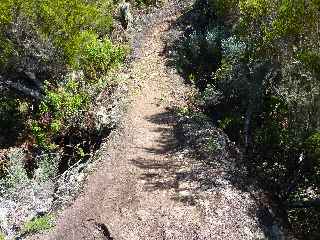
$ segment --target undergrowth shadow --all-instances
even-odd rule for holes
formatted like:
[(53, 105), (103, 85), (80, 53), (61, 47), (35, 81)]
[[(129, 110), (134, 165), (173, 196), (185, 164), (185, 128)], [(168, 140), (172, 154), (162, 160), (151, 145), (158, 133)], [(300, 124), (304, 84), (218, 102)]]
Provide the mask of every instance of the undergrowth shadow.
[[(160, 126), (153, 131), (160, 132), (160, 138), (157, 140), (160, 144), (153, 148), (143, 148), (148, 152), (157, 156), (150, 158), (137, 158), (131, 160), (132, 164), (143, 170), (139, 177), (144, 183), (144, 187), (145, 191), (167, 191), (171, 193), (171, 198), (176, 201), (181, 202), (187, 205), (195, 205), (205, 192), (210, 192), (218, 196), (222, 192), (231, 184), (237, 191), (249, 193), (256, 204), (246, 212), (250, 216), (257, 219), (257, 223), (268, 239), (275, 239), (273, 235), (281, 233), (281, 229), (275, 223), (275, 217), (265, 203), (269, 201), (268, 199), (258, 199), (265, 195), (257, 196), (254, 187), (254, 176), (249, 176), (241, 159), (241, 153), (232, 142), (228, 141), (221, 143), (222, 149), (216, 149), (212, 151), (208, 151), (200, 145), (209, 138), (207, 134), (216, 134), (216, 138), (228, 138), (223, 132), (215, 128), (209, 129), (210, 124), (206, 125), (205, 123), (191, 117), (186, 120), (177, 115), (175, 112), (170, 109), (164, 113), (159, 114), (149, 117), (147, 120)], [(167, 128), (168, 123), (174, 128)]]
[[(203, 10), (202, 1), (200, 0), (195, 2), (194, 6), (186, 11), (175, 21), (170, 24), (168, 37), (165, 40), (165, 47), (162, 54), (167, 58), (166, 64), (169, 68), (174, 69), (180, 74), (187, 83), (195, 84), (199, 89), (204, 90), (208, 82), (208, 79), (212, 79), (212, 72), (214, 72), (220, 64), (222, 58), (219, 40), (224, 34), (222, 29), (218, 29), (215, 25), (210, 24), (207, 15)], [(208, 36), (208, 32), (214, 33)]]
[[(133, 159), (131, 163), (145, 171), (139, 178), (145, 182), (145, 187), (147, 191), (165, 190), (174, 192), (173, 199), (188, 204), (194, 204), (203, 191), (220, 192), (228, 183), (240, 191), (251, 194), (257, 205), (248, 214), (257, 219), (260, 226), (267, 238), (273, 239), (274, 233), (282, 230), (275, 227), (278, 219), (277, 213), (270, 213), (270, 206), (273, 199), (271, 195), (265, 195), (257, 178), (252, 171), (248, 172), (249, 165), (235, 144), (231, 142), (226, 134), (216, 128), (209, 118), (209, 123), (198, 121), (191, 123), (195, 119), (181, 120), (172, 109), (165, 113), (151, 117), (147, 120), (160, 126), (156, 131), (162, 133), (159, 141), (161, 148), (145, 148), (148, 152), (162, 155), (161, 158), (147, 159)], [(212, 79), (212, 74), (221, 63), (221, 50), (219, 45), (215, 46), (216, 52), (208, 52), (208, 44), (205, 33), (208, 29), (207, 16), (202, 16), (201, 11), (195, 7), (186, 12), (174, 22), (171, 23), (168, 37), (164, 40), (166, 44), (162, 54), (168, 59), (166, 64), (168, 68), (175, 69), (182, 76), (186, 83), (193, 83), (201, 92), (208, 85), (208, 79)], [(169, 123), (175, 127), (171, 131), (162, 126)], [(218, 33), (223, 35), (223, 30), (210, 26)], [(220, 137), (228, 140), (221, 144), (222, 150), (219, 146)], [(184, 124), (193, 126), (186, 131)], [(257, 192), (261, 192), (261, 196), (257, 196)], [(224, 104), (221, 110), (225, 110)], [(170, 160), (166, 157), (170, 154)], [(238, 109), (230, 109), (236, 111)]]
[[(144, 148), (144, 150), (157, 156), (151, 159), (139, 158), (131, 160), (133, 164), (144, 171), (139, 177), (145, 184), (146, 191), (168, 190), (174, 192), (173, 197), (174, 200), (185, 202), (187, 204), (194, 204), (195, 201), (203, 191), (220, 191), (226, 183), (227, 179), (236, 179), (239, 184), (241, 171), (236, 174), (234, 168), (228, 169), (222, 155), (225, 152), (221, 151), (213, 158), (205, 154), (201, 155), (196, 142), (187, 138), (185, 130), (183, 128), (183, 122), (174, 110), (168, 109), (166, 112), (149, 117), (147, 120), (160, 126), (153, 131), (160, 132), (160, 136), (155, 147), (151, 148)], [(168, 124), (174, 128), (167, 128)], [(199, 134), (197, 137), (202, 138)]]

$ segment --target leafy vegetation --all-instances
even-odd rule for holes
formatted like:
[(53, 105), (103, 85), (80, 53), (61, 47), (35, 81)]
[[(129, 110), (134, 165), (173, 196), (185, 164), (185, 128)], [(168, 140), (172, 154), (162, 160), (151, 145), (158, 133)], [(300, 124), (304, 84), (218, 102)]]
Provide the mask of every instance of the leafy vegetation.
[(33, 219), (25, 223), (22, 229), (22, 231), (24, 234), (37, 233), (47, 230), (53, 227), (54, 225), (54, 220), (52, 216), (50, 215), (45, 215)]
[(320, 40), (319, 27), (320, 2), (312, 0), (305, 1), (237, 0), (215, 1), (199, 1), (194, 4), (193, 17), (190, 21), (192, 26), (179, 43), (175, 60), (179, 70), (189, 82), (195, 84), (201, 90), (197, 100), (198, 106), (205, 113), (235, 141), (242, 146), (249, 179), (256, 175), (254, 182), (258, 180), (260, 186), (273, 194), (273, 198), (283, 211), (281, 215), (289, 224), (297, 235), (303, 239), (317, 239), (319, 230), (320, 183), (319, 160), (319, 123), (320, 111), (319, 98)]
[(144, 6), (148, 6), (158, 4), (156, 3), (161, 1), (158, 0), (135, 0), (135, 4), (141, 7)]
[[(66, 180), (59, 182), (60, 176), (66, 176), (69, 169), (82, 168), (99, 145), (102, 139), (112, 126), (106, 126), (99, 123), (96, 114), (99, 107), (94, 101), (103, 89), (107, 98), (113, 94), (116, 83), (110, 80), (129, 52), (129, 47), (112, 40), (114, 29), (113, 23), (119, 1), (107, 0), (46, 0), (42, 1), (34, 0), (2, 0), (0, 4), (0, 163), (0, 192), (2, 197), (18, 204), (23, 201), (23, 208), (27, 209), (20, 217), (18, 225), (14, 230), (17, 234), (21, 222), (28, 218), (34, 209), (34, 199), (29, 197), (47, 192), (48, 201), (43, 204), (46, 213), (52, 205), (49, 194), (59, 191), (57, 186)], [(32, 233), (52, 228), (52, 216), (46, 215), (27, 222), (22, 228), (23, 234)], [(21, 193), (21, 189), (25, 190), (21, 199), (17, 197)], [(72, 185), (80, 184), (77, 178)], [(8, 234), (8, 229), (2, 229), (4, 234)]]
[[(178, 69), (190, 83), (194, 84), (201, 90), (196, 99), (197, 111), (193, 117), (200, 122), (208, 117), (242, 147), (249, 181), (270, 192), (281, 210), (281, 216), (300, 239), (318, 239), (320, 226), (320, 94), (319, 90), (320, 66), (320, 36), (319, 32), (320, 0), (197, 0), (194, 9), (194, 16), (186, 33), (179, 45), (175, 59)], [(95, 128), (93, 119), (88, 112), (100, 86), (107, 86), (104, 76), (121, 64), (128, 52), (128, 48), (111, 41), (114, 5), (118, 1), (104, 0), (23, 0), (1, 0), (0, 8), (0, 185), (10, 189), (22, 182), (27, 183), (37, 168), (41, 173), (40, 179), (44, 181), (55, 176), (77, 161), (87, 157), (93, 145), (89, 138), (96, 137), (100, 130)], [(45, 230), (52, 226), (52, 216), (43, 216), (26, 223), (23, 229), (27, 233)], [(219, 151), (218, 139), (210, 138), (205, 145), (209, 152)], [(157, 4), (156, 0), (135, 0), (138, 6)], [(13, 146), (21, 146), (22, 150), (14, 150), (2, 157), (1, 152)], [(188, 108), (182, 108), (178, 114), (193, 114)], [(55, 159), (49, 154), (61, 154)]]
[[(129, 51), (128, 47), (111, 41), (111, 36), (113, 28), (113, 16), (117, 1), (107, 0), (70, 0), (39, 1), (35, 0), (2, 0), (0, 4), (0, 112), (0, 181), (2, 186), (12, 187), (16, 184), (26, 181), (38, 170), (43, 172), (43, 178), (53, 178), (55, 174), (65, 170), (74, 163), (89, 156), (92, 149), (96, 145), (91, 143), (101, 130), (95, 128), (95, 118), (88, 112), (94, 108), (93, 101), (101, 89), (113, 85), (108, 83), (105, 76), (120, 66)], [(19, 154), (24, 157), (15, 157), (7, 150), (11, 147), (20, 147), (24, 153)], [(43, 159), (43, 156), (54, 156), (55, 154), (61, 157)]]

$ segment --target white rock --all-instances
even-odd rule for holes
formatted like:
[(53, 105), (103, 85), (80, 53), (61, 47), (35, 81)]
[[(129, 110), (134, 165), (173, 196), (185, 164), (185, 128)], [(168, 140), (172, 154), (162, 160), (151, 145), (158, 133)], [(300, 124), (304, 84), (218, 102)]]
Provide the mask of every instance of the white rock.
[(0, 208), (0, 227), (6, 229), (8, 224), (8, 214), (9, 212), (7, 208), (1, 207)]
[(106, 126), (109, 122), (108, 110), (104, 107), (102, 107), (104, 106), (100, 107), (96, 113), (96, 125), (98, 129), (99, 129), (104, 126)]
[(182, 197), (188, 197), (192, 196), (192, 193), (190, 191), (186, 190), (182, 191), (179, 191), (179, 195)]

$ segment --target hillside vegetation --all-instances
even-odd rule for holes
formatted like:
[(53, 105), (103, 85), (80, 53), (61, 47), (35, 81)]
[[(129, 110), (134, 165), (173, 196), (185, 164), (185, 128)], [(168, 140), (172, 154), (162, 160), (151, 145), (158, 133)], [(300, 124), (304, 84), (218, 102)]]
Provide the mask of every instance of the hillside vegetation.
[[(184, 25), (184, 35), (169, 48), (170, 59), (187, 82), (197, 87), (199, 92), (193, 95), (188, 107), (181, 109), (181, 115), (194, 115), (204, 117), (227, 134), (242, 150), (242, 161), (238, 164), (247, 169), (246, 184), (249, 189), (263, 189), (268, 197), (267, 202), (274, 208), (277, 218), (282, 219), (281, 224), (291, 231), (298, 239), (320, 239), (320, 225), (320, 0), (196, 0), (194, 6), (179, 19)], [(112, 98), (119, 84), (113, 77), (130, 53), (130, 45), (125, 41), (117, 42), (113, 37), (114, 32), (120, 30), (127, 39), (125, 29), (121, 27), (118, 4), (119, 0), (0, 0), (0, 208), (14, 205), (27, 207), (25, 197), (37, 208), (33, 196), (47, 194), (47, 187), (51, 191), (49, 207), (36, 209), (34, 215), (46, 219), (53, 201), (59, 202), (57, 191), (61, 190), (57, 183), (60, 176), (67, 182), (83, 181), (82, 175), (68, 179), (64, 174), (75, 166), (77, 174), (84, 168), (81, 164), (93, 156), (93, 152), (99, 148), (101, 141), (115, 126), (109, 111), (117, 105)], [(24, 221), (31, 218), (26, 216), (13, 224), (14, 230), (5, 228), (0, 220), (0, 236), (20, 234), (23, 226), (27, 226), (25, 232), (34, 232), (34, 226), (41, 224), (40, 228), (45, 229), (52, 225), (35, 218), (29, 223)], [(151, 0), (135, 0), (130, 3), (140, 8), (150, 5), (159, 5), (163, 1)], [(98, 108), (97, 99), (101, 92), (107, 103), (103, 108)], [(215, 148), (215, 142), (208, 142), (208, 146)], [(41, 195), (42, 202), (49, 202)]]
[(13, 136), (7, 144), (25, 137), (29, 134), (30, 141), (45, 149), (55, 149), (54, 139), (61, 134), (66, 134), (75, 122), (72, 118), (87, 107), (90, 102), (90, 90), (108, 70), (121, 63), (125, 56), (125, 48), (111, 42), (108, 36), (112, 29), (112, 15), (113, 3), (109, 1), (39, 1), (30, 0), (26, 1), (6, 0), (0, 2), (0, 26), (1, 30), (0, 41), (1, 63), (0, 67), (1, 87), (3, 94), (1, 101), (1, 135)]
[(198, 0), (193, 9), (182, 18), (189, 26), (183, 39), (175, 43), (176, 53), (173, 58), (179, 70), (189, 82), (195, 84), (201, 92), (195, 100), (198, 109), (206, 114), (235, 141), (242, 147), (244, 155), (242, 164), (248, 168), (248, 182), (261, 187), (271, 194), (288, 226), (303, 239), (319, 239), (320, 219), (320, 161), (319, 156), (320, 144), (320, 107), (319, 103), (320, 71), (320, 34), (319, 29), (320, 1), (314, 0), (303, 1), (275, 0)]
[[(42, 1), (32, 0), (2, 0), (0, 4), (0, 165), (0, 206), (10, 209), (10, 205), (4, 201), (10, 200), (12, 204), (18, 204), (20, 196), (26, 198), (23, 208), (28, 208), (29, 200), (37, 186), (44, 186), (48, 180), (56, 181), (61, 174), (79, 161), (85, 162), (99, 146), (104, 133), (114, 126), (103, 122), (108, 112), (97, 109), (97, 105), (94, 101), (102, 90), (110, 97), (113, 93), (117, 83), (107, 76), (114, 72), (123, 62), (129, 52), (129, 48), (125, 42), (116, 42), (112, 40), (112, 33), (115, 28), (113, 22), (117, 18), (118, 2), (109, 0), (67, 0)], [(5, 223), (0, 220), (0, 231), (9, 234), (8, 229), (2, 229)], [(12, 215), (9, 222), (14, 221), (17, 225), (21, 224)], [(26, 191), (20, 195), (14, 195), (22, 189)], [(49, 190), (40, 188), (43, 193)], [(52, 202), (43, 198), (43, 202)]]

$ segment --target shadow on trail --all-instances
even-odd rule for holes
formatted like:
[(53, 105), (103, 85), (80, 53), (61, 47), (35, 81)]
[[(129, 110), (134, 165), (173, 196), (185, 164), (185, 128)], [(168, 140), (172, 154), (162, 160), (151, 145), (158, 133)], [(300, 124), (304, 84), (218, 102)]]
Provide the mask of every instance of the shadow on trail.
[[(179, 120), (176, 114), (171, 109), (166, 112), (152, 116), (147, 120), (160, 126), (153, 131), (160, 132), (160, 137), (157, 139), (158, 143), (155, 148), (143, 148), (148, 152), (153, 153), (155, 157), (148, 159), (142, 158), (132, 159), (131, 162), (137, 167), (144, 171), (139, 177), (144, 183), (145, 191), (165, 191), (172, 192), (172, 199), (187, 205), (195, 205), (198, 199), (202, 198), (205, 192), (210, 192), (219, 197), (226, 187), (231, 185), (238, 191), (249, 193), (258, 206), (248, 210), (247, 214), (253, 218), (258, 218), (258, 223), (268, 239), (281, 239), (274, 236), (281, 234), (281, 230), (275, 222), (273, 213), (266, 206), (262, 200), (257, 198), (257, 195), (251, 193), (249, 188), (252, 184), (243, 165), (240, 161), (240, 153), (232, 143), (228, 141), (222, 143), (223, 149), (216, 149), (214, 154), (211, 152), (205, 152), (196, 139), (203, 141), (208, 139), (207, 133), (212, 134), (216, 133), (216, 138), (220, 134), (227, 138), (219, 129), (211, 129), (204, 123), (198, 122), (192, 118), (187, 120)], [(188, 132), (184, 130), (184, 125), (188, 125), (189, 130), (196, 132), (195, 136), (188, 136)], [(167, 128), (168, 124), (174, 128)]]
[[(238, 191), (249, 193), (257, 205), (247, 213), (257, 220), (267, 239), (281, 239), (282, 230), (277, 224), (280, 220), (282, 213), (273, 213), (270, 208), (272, 204), (272, 196), (265, 195), (257, 182), (256, 176), (247, 173), (247, 163), (242, 161), (241, 151), (232, 143), (228, 140), (228, 136), (220, 130), (215, 128), (213, 124), (192, 119), (181, 121), (171, 109), (167, 112), (149, 117), (148, 121), (160, 125), (155, 131), (159, 132), (161, 137), (157, 140), (159, 144), (153, 148), (144, 148), (148, 152), (162, 156), (149, 159), (133, 159), (131, 163), (145, 171), (139, 178), (145, 182), (145, 190), (150, 191), (164, 190), (174, 192), (172, 199), (193, 205), (206, 190), (217, 194), (228, 185), (232, 186)], [(217, 52), (208, 51), (209, 46), (204, 33), (209, 29), (202, 26), (207, 26), (206, 16), (202, 16), (202, 12), (193, 7), (170, 25), (168, 36), (164, 40), (166, 44), (165, 48), (161, 54), (167, 58), (167, 68), (176, 70), (184, 79), (187, 84), (194, 81), (200, 90), (204, 89), (221, 60), (220, 46), (216, 46)], [(173, 129), (165, 127), (166, 124), (173, 125)], [(185, 125), (192, 126), (185, 132)], [(201, 21), (194, 21), (197, 17)], [(199, 44), (199, 49), (194, 48)]]
[[(227, 178), (230, 178), (228, 171), (224, 166), (222, 162), (218, 163), (207, 159), (196, 151), (196, 146), (192, 146), (192, 142), (188, 141), (184, 135), (182, 126), (173, 110), (168, 110), (166, 112), (152, 116), (147, 120), (160, 126), (153, 131), (160, 132), (160, 136), (156, 141), (159, 143), (153, 148), (144, 148), (147, 152), (155, 154), (156, 157), (149, 159), (141, 158), (133, 159), (131, 163), (145, 171), (139, 178), (145, 182), (145, 187), (146, 191), (168, 190), (175, 193), (172, 199), (189, 204), (194, 204), (196, 199), (205, 191), (220, 191), (223, 187)], [(174, 128), (167, 128), (168, 124)]]
[(162, 113), (151, 116), (146, 119), (147, 120), (152, 123), (157, 124), (159, 127), (153, 131), (160, 133), (160, 138), (156, 140), (157, 146), (159, 147), (145, 148), (143, 149), (147, 151), (156, 154), (167, 154), (175, 152), (181, 146), (179, 146), (181, 138), (180, 140), (178, 137), (178, 133), (173, 133), (171, 128), (169, 126), (174, 126), (177, 120), (176, 117), (172, 111), (170, 110), (166, 110), (168, 111)]

